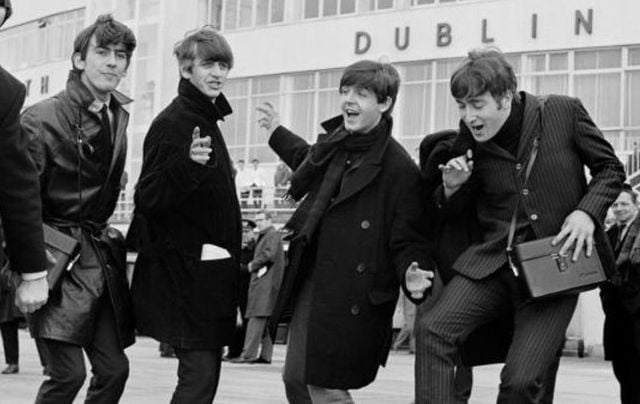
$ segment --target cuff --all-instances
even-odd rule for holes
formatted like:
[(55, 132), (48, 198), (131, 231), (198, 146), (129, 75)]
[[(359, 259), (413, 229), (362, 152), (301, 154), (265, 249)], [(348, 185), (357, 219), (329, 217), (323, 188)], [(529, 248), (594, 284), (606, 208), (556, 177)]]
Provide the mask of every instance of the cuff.
[(27, 273), (23, 273), (22, 272), (21, 277), (23, 281), (32, 281), (44, 278), (47, 276), (47, 271), (39, 271), (41, 272)]

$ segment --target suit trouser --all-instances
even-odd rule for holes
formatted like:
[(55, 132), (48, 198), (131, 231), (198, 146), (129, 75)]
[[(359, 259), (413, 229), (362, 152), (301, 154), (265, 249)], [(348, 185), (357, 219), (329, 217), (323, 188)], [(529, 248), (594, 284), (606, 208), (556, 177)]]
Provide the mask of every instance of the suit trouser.
[(416, 370), (416, 404), (455, 404), (454, 371), (458, 355), (458, 347), (471, 331), (509, 310), (514, 310), (514, 334), (501, 375), (500, 391), (497, 402), (501, 404), (536, 403), (547, 371), (554, 360), (563, 340), (578, 299), (577, 295), (559, 297), (535, 302), (527, 302), (518, 282), (510, 270), (505, 266), (486, 279), (474, 280), (461, 276), (454, 277), (444, 290), (442, 295), (429, 314), (420, 323), (422, 339), (417, 343), (425, 345), (419, 350), (424, 356)]
[(306, 371), (306, 339), (311, 305), (312, 283), (308, 281), (304, 284), (297, 301), (289, 330), (288, 342), (283, 375), (286, 395), (290, 404), (354, 404), (348, 390), (331, 389), (307, 384), (305, 379)]
[(243, 351), (241, 357), (248, 359), (254, 359), (258, 358), (258, 349), (261, 344), (260, 358), (270, 362), (272, 358), (273, 350), (273, 345), (269, 333), (265, 333), (265, 329), (268, 317), (250, 317), (248, 320), (247, 330), (245, 336)]
[(219, 382), (221, 365), (221, 357), (222, 349), (204, 350), (190, 350), (175, 347), (175, 352), (179, 361), (177, 373), (178, 377), (178, 382), (171, 400), (171, 404), (210, 404), (213, 402)]
[(615, 319), (607, 319), (607, 321), (615, 321), (615, 352), (611, 357), (614, 374), (620, 385), (620, 398), (622, 404), (636, 404), (640, 403), (640, 383), (638, 383), (638, 378), (640, 374), (640, 313), (631, 314), (625, 311), (620, 310), (614, 314)]
[(0, 330), (2, 338), (5, 360), (6, 364), (19, 364), (19, 341), (18, 336), (19, 320), (12, 320), (6, 322), (0, 323)]
[(46, 362), (51, 376), (41, 384), (35, 404), (59, 404), (72, 403), (83, 384), (86, 376), (83, 348), (86, 353), (91, 364), (93, 373), (87, 393), (85, 403), (97, 404), (101, 403), (108, 404), (117, 403), (122, 395), (129, 372), (129, 362), (120, 343), (117, 331), (117, 326), (110, 301), (103, 298), (95, 322), (94, 335), (92, 341), (85, 347), (70, 343), (45, 338), (41, 340), (45, 347)]

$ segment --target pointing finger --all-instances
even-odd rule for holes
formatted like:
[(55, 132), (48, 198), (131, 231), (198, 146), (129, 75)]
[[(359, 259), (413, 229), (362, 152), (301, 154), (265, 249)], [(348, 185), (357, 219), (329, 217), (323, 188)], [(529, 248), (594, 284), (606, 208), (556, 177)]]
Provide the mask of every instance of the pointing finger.
[(199, 126), (196, 126), (193, 131), (192, 135), (192, 139), (195, 140), (200, 138), (200, 130)]

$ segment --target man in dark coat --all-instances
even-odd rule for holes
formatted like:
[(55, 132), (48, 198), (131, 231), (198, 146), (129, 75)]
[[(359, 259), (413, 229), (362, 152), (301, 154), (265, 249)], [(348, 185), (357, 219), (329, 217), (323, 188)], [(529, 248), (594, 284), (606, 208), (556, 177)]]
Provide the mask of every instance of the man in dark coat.
[(637, 380), (640, 373), (640, 218), (638, 214), (637, 195), (627, 184), (611, 207), (617, 223), (607, 231), (616, 259), (616, 269), (609, 282), (601, 286), (601, 298), (605, 316), (603, 345), (606, 359), (611, 361), (614, 373), (620, 385), (620, 399), (622, 404), (640, 403), (640, 385)]
[[(271, 363), (273, 348), (273, 344), (269, 333), (265, 333), (267, 321), (271, 315), (281, 286), (284, 271), (285, 259), (282, 240), (279, 233), (272, 224), (272, 213), (268, 211), (261, 211), (254, 217), (259, 234), (253, 258), (247, 265), (247, 270), (251, 275), (245, 316), (248, 322), (243, 351), (240, 358), (233, 362), (240, 363)], [(258, 348), (261, 344), (260, 354), (258, 356)]]
[(322, 123), (327, 132), (313, 146), (278, 124), (277, 115), (270, 104), (260, 108), (264, 115), (259, 123), (271, 133), (269, 144), (294, 172), (288, 193), (296, 200), (306, 197), (286, 224), (293, 232), (289, 250), (290, 261), (272, 319), (272, 333), (285, 306), (292, 302), (294, 306), (283, 378), (288, 400), (292, 403), (329, 402), (352, 403), (348, 389), (363, 387), (373, 381), (380, 366), (386, 363), (392, 336), (392, 318), (401, 285), (417, 299), (422, 299), (434, 273), (422, 269), (433, 269), (427, 243), (419, 170), (404, 149), (391, 137), (392, 125), (391, 113), (397, 94), (400, 78), (394, 67), (389, 64), (362, 60), (346, 67), (339, 86), (342, 115)]
[(132, 101), (114, 90), (126, 73), (136, 42), (131, 30), (108, 15), (102, 15), (75, 38), (72, 57), (73, 68), (64, 91), (27, 109), (22, 116), (22, 126), (31, 138), (30, 151), (40, 174), (43, 221), (77, 239), (81, 246), (79, 256), (70, 271), (65, 271), (57, 285), (51, 285), (49, 302), (30, 316), (29, 323), (32, 335), (43, 340), (51, 377), (43, 382), (36, 399), (37, 403), (71, 403), (84, 382), (86, 375), (83, 350), (91, 362), (93, 375), (87, 395), (87, 401), (117, 402), (121, 396), (129, 371), (128, 360), (123, 349), (134, 342), (132, 311), (126, 275), (126, 256), (123, 237), (116, 229), (108, 226), (107, 221), (114, 211), (120, 192), (120, 183), (126, 156), (126, 130), (129, 115), (122, 105)]
[[(19, 122), (19, 114), (24, 102), (25, 94), (25, 86), (0, 66), (0, 216), (3, 223), (12, 270), (19, 272), (23, 279), (17, 291), (16, 304), (22, 312), (31, 313), (46, 303), (48, 296), (48, 288), (46, 282), (46, 264), (42, 226), (42, 210), (39, 195), (40, 186), (37, 170), (27, 151), (28, 139), (21, 130)], [(9, 0), (0, 0), (0, 27), (11, 15), (11, 4)]]
[(217, 122), (231, 113), (231, 107), (221, 92), (233, 63), (232, 51), (224, 38), (212, 29), (204, 28), (188, 36), (174, 48), (181, 76), (176, 98), (153, 121), (144, 142), (143, 164), (135, 195), (135, 215), (131, 226), (134, 234), (138, 234), (140, 247), (132, 282), (137, 331), (173, 346), (179, 360), (177, 385), (171, 403), (212, 403), (219, 380), (222, 347), (228, 344), (235, 327), (237, 304), (237, 279), (241, 245), (241, 216), (232, 173), (232, 164)]
[[(575, 245), (574, 260), (584, 251), (590, 256), (596, 238), (598, 246), (607, 247), (601, 224), (608, 207), (618, 194), (625, 176), (623, 168), (612, 148), (590, 118), (579, 100), (561, 96), (550, 96), (545, 100), (524, 92), (517, 93), (517, 82), (512, 68), (498, 50), (489, 49), (471, 52), (451, 78), (451, 92), (459, 106), (461, 119), (460, 132), (453, 146), (456, 157), (443, 164), (443, 184), (434, 192), (438, 206), (454, 215), (470, 203), (475, 205), (482, 238), (470, 246), (459, 256), (453, 266), (456, 273), (427, 317), (419, 325), (423, 337), (417, 344), (424, 344), (422, 366), (416, 370), (417, 395), (415, 404), (447, 404), (455, 402), (454, 371), (460, 344), (474, 329), (514, 309), (514, 333), (502, 372), (498, 403), (537, 403), (543, 376), (557, 354), (577, 302), (577, 294), (531, 302), (507, 262), (506, 248), (511, 218), (520, 197), (516, 221), (515, 243), (556, 235), (554, 244), (560, 244), (561, 255)], [(523, 183), (529, 155), (539, 147), (526, 187)], [(591, 171), (591, 181), (588, 188), (584, 171), (585, 164)], [(609, 252), (603, 247), (601, 257)]]

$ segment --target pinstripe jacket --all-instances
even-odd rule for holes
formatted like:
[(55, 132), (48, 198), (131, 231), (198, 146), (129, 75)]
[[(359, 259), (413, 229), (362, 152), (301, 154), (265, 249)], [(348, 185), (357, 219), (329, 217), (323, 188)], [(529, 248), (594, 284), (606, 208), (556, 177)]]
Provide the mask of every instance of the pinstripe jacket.
[[(445, 203), (440, 204), (444, 214), (450, 214), (470, 203), (475, 203), (483, 239), (466, 249), (452, 266), (457, 272), (474, 279), (482, 279), (492, 274), (507, 262), (505, 251), (510, 220), (518, 198), (521, 198), (518, 219), (518, 227), (529, 225), (535, 239), (551, 236), (558, 233), (565, 219), (572, 211), (579, 209), (590, 215), (596, 225), (596, 243), (605, 247), (605, 255), (611, 256), (601, 225), (607, 210), (619, 193), (625, 178), (624, 170), (613, 149), (596, 126), (579, 100), (565, 96), (551, 95), (542, 102), (538, 97), (521, 91), (521, 98), (525, 104), (521, 138), (516, 157), (492, 142), (475, 143), (463, 124), (452, 149), (456, 155), (463, 154), (470, 143), (474, 149), (474, 169), (469, 181)], [(539, 150), (528, 181), (526, 189), (521, 189), (526, 165), (535, 139), (539, 140)], [(589, 167), (591, 180), (587, 182), (584, 166)], [(523, 241), (522, 235), (517, 235), (515, 243)]]

